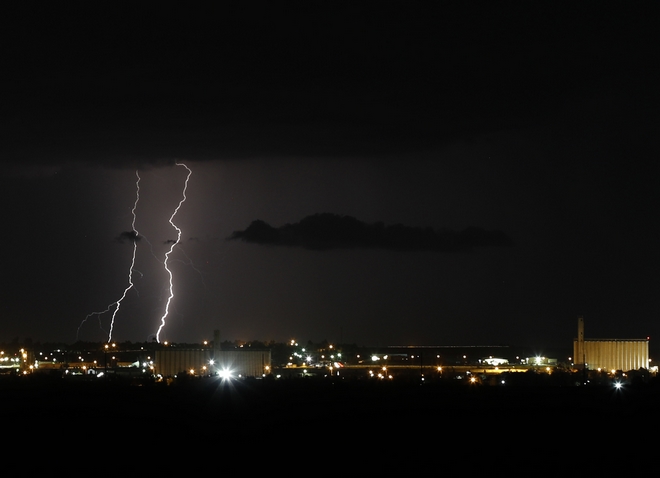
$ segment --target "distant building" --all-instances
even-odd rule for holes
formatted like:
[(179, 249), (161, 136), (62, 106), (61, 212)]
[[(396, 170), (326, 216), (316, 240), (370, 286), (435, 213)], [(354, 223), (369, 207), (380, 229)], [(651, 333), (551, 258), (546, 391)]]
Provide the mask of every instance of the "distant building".
[(617, 370), (625, 371), (636, 370), (641, 368), (648, 369), (649, 365), (649, 339), (584, 339), (584, 317), (578, 317), (578, 336), (574, 341), (574, 363), (577, 368), (595, 370), (601, 369), (606, 371)]
[(490, 357), (481, 359), (480, 362), (482, 362), (488, 365), (497, 366), (502, 365), (509, 364), (509, 360), (504, 358), (492, 357), (493, 356)]
[(214, 343), (214, 348), (190, 349), (178, 349), (174, 347), (156, 351), (155, 364), (155, 372), (164, 377), (172, 377), (180, 373), (185, 373), (193, 375), (230, 375), (234, 377), (260, 377), (271, 372), (271, 350), (239, 350), (223, 351), (219, 349), (219, 337), (216, 331)]

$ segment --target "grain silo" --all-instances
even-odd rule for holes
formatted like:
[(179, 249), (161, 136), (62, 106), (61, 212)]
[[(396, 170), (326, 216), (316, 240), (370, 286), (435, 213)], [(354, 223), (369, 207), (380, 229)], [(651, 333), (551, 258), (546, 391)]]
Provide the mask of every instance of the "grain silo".
[(574, 342), (574, 363), (577, 368), (595, 370), (616, 370), (624, 371), (637, 370), (641, 368), (647, 369), (649, 360), (649, 338), (639, 339), (584, 339), (584, 317), (578, 317), (578, 335)]

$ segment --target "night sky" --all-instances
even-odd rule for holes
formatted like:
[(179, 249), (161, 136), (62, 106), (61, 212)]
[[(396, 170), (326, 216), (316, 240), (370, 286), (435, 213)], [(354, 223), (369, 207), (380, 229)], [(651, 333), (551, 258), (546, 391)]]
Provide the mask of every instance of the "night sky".
[[(658, 188), (659, 122), (658, 9), (649, 3), (579, 2), (462, 2), (460, 7), (441, 2), (223, 2), (215, 8), (199, 5), (174, 8), (111, 2), (44, 3), (3, 15), (0, 127), (0, 190), (5, 231), (1, 262), (0, 341), (29, 338), (42, 341), (108, 340), (111, 314), (86, 316), (104, 310), (125, 293), (134, 247), (137, 243), (133, 282), (115, 318), (112, 340), (152, 341), (168, 300), (168, 276), (162, 261), (178, 234), (168, 221), (182, 199), (187, 167), (191, 168), (185, 199), (173, 220), (183, 233), (169, 258), (175, 292), (160, 340), (199, 343), (218, 329), (223, 339), (354, 342), (363, 345), (522, 345), (540, 348), (572, 345), (579, 315), (584, 315), (587, 338), (660, 338)], [(139, 177), (135, 244), (131, 233)]]

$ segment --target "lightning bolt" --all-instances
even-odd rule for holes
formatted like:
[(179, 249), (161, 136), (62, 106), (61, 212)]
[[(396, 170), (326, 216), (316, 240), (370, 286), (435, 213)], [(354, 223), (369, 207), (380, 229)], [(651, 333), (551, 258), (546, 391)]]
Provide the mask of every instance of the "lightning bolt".
[(183, 264), (191, 267), (200, 277), (200, 279), (205, 289), (208, 289), (204, 279), (204, 275), (202, 271), (196, 267), (193, 261), (187, 254), (180, 244), (177, 249), (184, 255), (187, 261), (179, 260), (177, 261), (182, 263), (184, 263)]
[(100, 316), (110, 311), (114, 305), (116, 306), (111, 318), (110, 329), (108, 333), (108, 342), (111, 342), (115, 318), (121, 306), (121, 304), (130, 289), (133, 288), (134, 284), (132, 280), (137, 248), (137, 242), (139, 235), (135, 226), (136, 218), (136, 213), (135, 213), (140, 198), (139, 194), (140, 190), (139, 184), (141, 179), (137, 170), (136, 173), (136, 198), (131, 212), (133, 217), (132, 223), (133, 241), (133, 251), (131, 263), (128, 276), (128, 285), (125, 289), (120, 299), (108, 305), (108, 307), (103, 311), (97, 312), (93, 312), (87, 315), (78, 328), (77, 335), (77, 340), (79, 335), (80, 329), (85, 322), (91, 317), (95, 315)]
[(138, 171), (136, 171), (136, 175), (137, 179), (136, 184), (136, 199), (131, 212), (133, 217), (132, 223), (133, 239), (133, 252), (131, 264), (129, 271), (128, 280), (129, 284), (125, 290), (121, 298), (117, 302), (117, 306), (112, 316), (108, 340), (109, 343), (112, 339), (112, 335), (115, 317), (120, 308), (122, 302), (128, 292), (134, 285), (132, 280), (137, 248), (137, 242), (139, 234), (135, 226), (136, 219), (136, 215), (135, 211), (140, 198), (139, 194), (140, 190), (139, 186), (140, 178)]
[(173, 220), (181, 206), (186, 201), (186, 192), (189, 179), (193, 171), (189, 167), (182, 163), (174, 163), (178, 166), (183, 166), (188, 172), (184, 185), (182, 194), (182, 198), (169, 220), (170, 223), (177, 233), (177, 239), (171, 243), (169, 251), (165, 254), (164, 267), (169, 276), (169, 295), (166, 304), (164, 313), (161, 319), (161, 323), (156, 334), (156, 339), (159, 344), (160, 342), (160, 334), (166, 323), (166, 319), (169, 313), (169, 308), (171, 301), (174, 296), (173, 281), (173, 275), (168, 266), (169, 256), (180, 242), (182, 230), (173, 222)]

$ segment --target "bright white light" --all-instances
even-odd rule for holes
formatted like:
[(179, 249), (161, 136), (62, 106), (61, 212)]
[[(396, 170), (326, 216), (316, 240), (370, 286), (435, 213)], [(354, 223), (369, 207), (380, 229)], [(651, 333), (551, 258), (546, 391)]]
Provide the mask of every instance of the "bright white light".
[(497, 366), (499, 365), (508, 364), (508, 359), (500, 358), (495, 358), (491, 357), (483, 360), (486, 364)]
[(620, 382), (616, 382), (615, 381), (614, 386), (617, 390), (622, 388), (622, 383)]
[(226, 379), (231, 379), (232, 377), (232, 372), (228, 369), (223, 369), (218, 372), (218, 373), (221, 378)]

